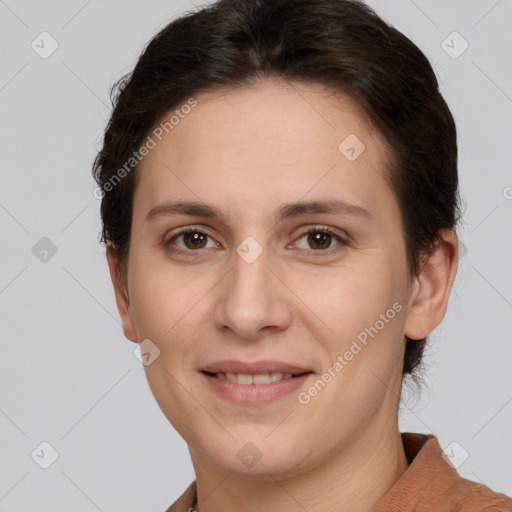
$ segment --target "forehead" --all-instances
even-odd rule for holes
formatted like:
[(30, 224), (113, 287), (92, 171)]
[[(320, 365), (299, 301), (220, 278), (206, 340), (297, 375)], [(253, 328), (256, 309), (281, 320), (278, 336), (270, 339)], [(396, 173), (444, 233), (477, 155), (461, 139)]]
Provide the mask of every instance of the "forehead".
[(356, 203), (379, 201), (378, 195), (390, 193), (384, 178), (387, 150), (379, 135), (368, 122), (362, 110), (354, 100), (319, 85), (272, 81), (232, 90), (220, 89), (207, 91), (194, 96), (196, 106), (180, 116), (177, 123), (162, 130), (172, 113), (166, 114), (155, 126), (150, 135), (160, 126), (160, 138), (151, 135), (157, 144), (141, 162), (135, 202), (147, 211), (163, 201), (185, 197), (198, 201), (210, 199), (213, 194), (220, 204), (237, 201), (242, 205), (254, 204), (263, 209), (266, 204), (296, 201), (308, 194), (312, 196), (342, 192), (344, 200)]

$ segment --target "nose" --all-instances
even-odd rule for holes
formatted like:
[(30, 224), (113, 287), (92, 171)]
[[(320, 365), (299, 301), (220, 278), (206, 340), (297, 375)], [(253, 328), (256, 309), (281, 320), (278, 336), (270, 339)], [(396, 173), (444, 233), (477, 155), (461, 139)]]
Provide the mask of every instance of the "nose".
[(278, 270), (271, 268), (271, 262), (265, 251), (250, 263), (236, 253), (233, 267), (223, 280), (218, 291), (219, 295), (215, 306), (214, 321), (217, 328), (224, 331), (229, 330), (233, 332), (236, 337), (254, 340), (273, 331), (279, 332), (285, 329), (290, 325), (292, 317), (291, 309), (292, 305), (291, 300), (293, 293), (286, 287), (284, 276), (280, 276)]

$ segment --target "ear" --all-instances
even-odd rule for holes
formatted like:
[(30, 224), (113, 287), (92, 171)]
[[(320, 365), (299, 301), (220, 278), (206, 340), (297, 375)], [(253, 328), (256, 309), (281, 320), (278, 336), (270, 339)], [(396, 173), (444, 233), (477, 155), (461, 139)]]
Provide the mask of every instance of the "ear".
[(136, 331), (133, 321), (130, 306), (128, 292), (123, 286), (120, 273), (118, 255), (112, 246), (108, 244), (106, 251), (106, 255), (109, 267), (111, 277), (114, 288), (117, 306), (121, 318), (125, 337), (131, 341), (138, 342)]
[(440, 324), (445, 315), (457, 269), (458, 253), (458, 241), (456, 233), (452, 230), (441, 230), (441, 238), (434, 252), (422, 265), (419, 275), (415, 277), (412, 291), (410, 296), (408, 316), (405, 326), (405, 335), (411, 339), (418, 340), (426, 337)]

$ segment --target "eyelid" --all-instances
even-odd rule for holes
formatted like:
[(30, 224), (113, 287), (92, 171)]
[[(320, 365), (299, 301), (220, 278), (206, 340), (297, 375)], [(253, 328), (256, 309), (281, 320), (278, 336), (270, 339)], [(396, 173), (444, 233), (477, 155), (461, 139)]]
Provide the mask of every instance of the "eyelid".
[(174, 238), (180, 235), (192, 232), (197, 232), (205, 234), (213, 238), (208, 229), (203, 226), (199, 225), (189, 225), (183, 227), (177, 228), (166, 233), (170, 235), (167, 239), (167, 242)]

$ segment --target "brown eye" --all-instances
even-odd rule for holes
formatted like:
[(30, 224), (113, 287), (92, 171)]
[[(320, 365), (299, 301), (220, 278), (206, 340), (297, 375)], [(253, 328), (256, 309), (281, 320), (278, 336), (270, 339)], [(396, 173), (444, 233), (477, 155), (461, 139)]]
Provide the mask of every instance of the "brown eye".
[(206, 240), (207, 236), (201, 233), (197, 232), (193, 232), (187, 233), (182, 234), (185, 246), (190, 249), (203, 248)]
[(328, 249), (333, 238), (331, 234), (324, 232), (315, 232), (308, 234), (308, 244), (315, 249)]
[[(317, 227), (309, 230), (302, 234), (302, 235), (298, 240), (295, 245), (301, 248), (308, 250), (308, 249), (312, 252), (323, 254), (329, 254), (338, 251), (340, 247), (347, 246), (349, 241), (329, 228), (325, 227)], [(300, 247), (300, 240), (305, 239), (307, 247)], [(337, 244), (331, 245), (337, 241)]]
[(166, 242), (165, 241), (164, 246), (169, 252), (186, 253), (197, 252), (198, 250), (207, 248), (208, 239), (212, 239), (211, 247), (218, 247), (219, 244), (213, 240), (210, 236), (202, 232), (196, 228), (186, 228), (177, 233)]

